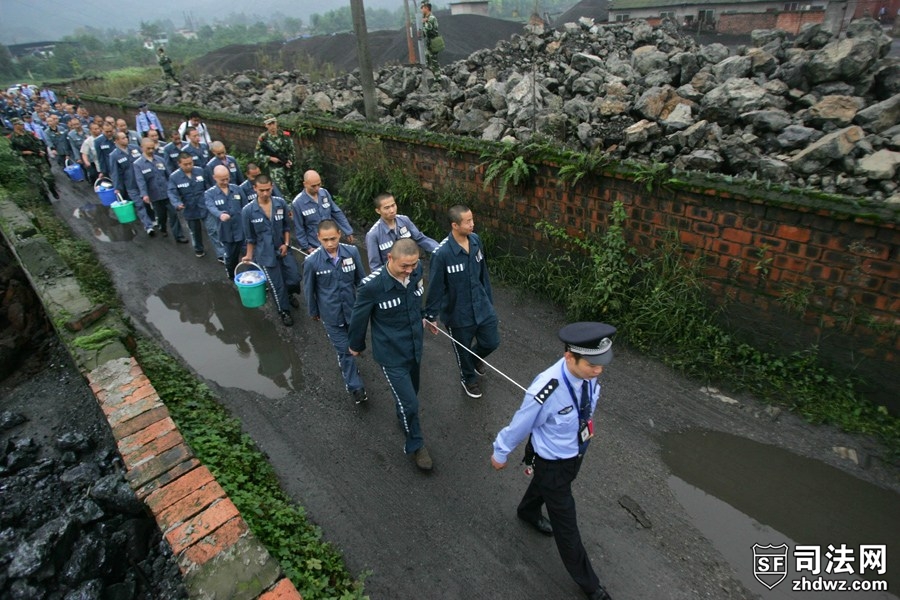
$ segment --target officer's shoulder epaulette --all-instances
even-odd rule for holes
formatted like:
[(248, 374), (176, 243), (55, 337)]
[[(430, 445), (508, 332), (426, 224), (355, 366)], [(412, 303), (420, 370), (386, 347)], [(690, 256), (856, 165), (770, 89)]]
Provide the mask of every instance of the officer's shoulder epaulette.
[(551, 394), (556, 390), (559, 385), (559, 381), (555, 378), (553, 378), (540, 390), (534, 394), (535, 401), (542, 405)]
[(432, 252), (433, 254), (438, 252), (447, 242), (449, 240), (449, 236), (448, 236), (444, 238)]
[(383, 266), (371, 272), (368, 276), (361, 280), (359, 285), (361, 286), (366, 284), (381, 274), (381, 272), (384, 267)]

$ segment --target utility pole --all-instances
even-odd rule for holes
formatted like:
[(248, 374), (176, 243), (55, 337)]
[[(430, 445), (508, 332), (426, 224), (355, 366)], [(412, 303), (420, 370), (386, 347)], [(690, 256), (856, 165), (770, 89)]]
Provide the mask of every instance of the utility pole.
[(408, 58), (409, 64), (415, 64), (416, 58), (414, 43), (415, 36), (412, 27), (412, 23), (410, 14), (409, 5), (407, 0), (403, 0), (406, 18), (406, 31), (408, 51)]
[[(425, 53), (424, 38), (422, 35), (423, 20), (422, 15), (420, 10), (416, 10), (417, 48), (418, 46), (419, 63), (425, 66), (426, 62)], [(415, 4), (417, 0), (408, 0), (413, 3), (414, 8), (416, 8)]]
[(377, 117), (376, 111), (375, 88), (371, 57), (369, 50), (363, 0), (351, 0), (351, 11), (357, 43), (360, 79), (362, 85), (366, 119), (371, 122), (375, 121)]

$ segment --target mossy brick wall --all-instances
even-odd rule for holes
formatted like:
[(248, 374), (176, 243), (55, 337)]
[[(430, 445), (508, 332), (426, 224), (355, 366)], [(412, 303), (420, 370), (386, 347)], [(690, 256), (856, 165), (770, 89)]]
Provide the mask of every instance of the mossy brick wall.
[[(743, 194), (700, 189), (680, 191), (663, 188), (648, 192), (645, 185), (619, 177), (585, 177), (575, 187), (559, 184), (556, 167), (542, 164), (527, 189), (510, 189), (502, 202), (495, 186), (484, 189), (484, 161), (478, 154), (448, 150), (440, 145), (382, 138), (382, 148), (393, 164), (406, 165), (429, 191), (459, 190), (461, 200), (474, 206), (477, 224), (514, 252), (536, 249), (554, 250), (534, 225), (542, 219), (565, 227), (572, 235), (600, 235), (606, 228), (608, 214), (614, 201), (622, 201), (628, 211), (627, 235), (638, 250), (646, 253), (662, 245), (674, 233), (687, 253), (703, 259), (712, 297), (724, 307), (723, 319), (758, 346), (787, 352), (816, 346), (839, 373), (853, 372), (865, 379), (870, 398), (900, 413), (896, 382), (900, 344), (900, 236), (896, 223), (872, 221), (847, 213), (792, 204), (788, 192), (775, 203), (765, 203), (750, 192)], [(313, 137), (296, 141), (316, 148), (333, 167), (329, 186), (339, 190), (336, 167), (362, 159), (355, 134), (320, 126)], [(262, 127), (218, 118), (206, 120), (213, 137), (244, 153), (251, 153)], [(184, 120), (180, 114), (158, 111), (166, 127)], [(110, 104), (89, 107), (105, 114)]]

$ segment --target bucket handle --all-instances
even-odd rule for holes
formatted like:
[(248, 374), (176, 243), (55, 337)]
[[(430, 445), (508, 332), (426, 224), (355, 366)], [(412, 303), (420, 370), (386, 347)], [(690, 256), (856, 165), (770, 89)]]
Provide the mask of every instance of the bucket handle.
[(67, 156), (65, 162), (65, 166), (68, 167), (75, 165), (77, 164), (73, 161)]
[(239, 261), (237, 265), (234, 270), (236, 276), (238, 273), (238, 268), (247, 265), (251, 266), (256, 267), (256, 269), (260, 271), (264, 271), (264, 269), (259, 265), (251, 261), (245, 262)]
[(113, 182), (108, 178), (104, 176), (102, 177), (98, 177), (96, 181), (94, 183), (94, 188), (96, 188), (101, 181), (107, 181), (111, 183)]

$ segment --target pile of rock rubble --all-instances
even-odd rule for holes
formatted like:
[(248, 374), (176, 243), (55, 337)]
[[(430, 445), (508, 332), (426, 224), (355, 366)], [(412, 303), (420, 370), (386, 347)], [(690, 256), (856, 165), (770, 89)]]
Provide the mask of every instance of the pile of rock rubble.
[[(720, 173), (900, 203), (897, 175), (900, 161), (900, 59), (888, 56), (892, 41), (872, 18), (853, 21), (839, 39), (815, 24), (806, 25), (792, 40), (783, 31), (755, 30), (750, 47), (730, 49), (718, 43), (700, 46), (667, 21), (655, 28), (642, 21), (597, 25), (585, 19), (556, 30), (534, 26), (491, 49), (480, 50), (444, 68), (439, 81), (418, 66), (387, 66), (375, 73), (380, 123), (453, 133), (494, 141), (524, 142), (540, 135), (575, 149), (605, 151), (615, 157), (667, 163), (681, 169)], [(362, 89), (354, 73), (323, 83), (310, 83), (299, 72), (245, 72), (228, 79), (205, 79), (173, 89), (149, 88), (134, 91), (134, 97), (164, 104), (182, 103), (242, 114), (304, 115), (322, 113), (344, 120), (363, 120)]]

